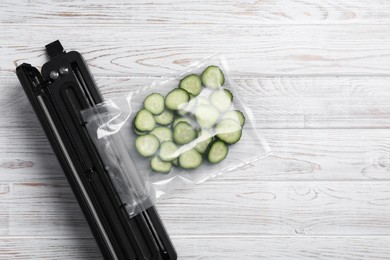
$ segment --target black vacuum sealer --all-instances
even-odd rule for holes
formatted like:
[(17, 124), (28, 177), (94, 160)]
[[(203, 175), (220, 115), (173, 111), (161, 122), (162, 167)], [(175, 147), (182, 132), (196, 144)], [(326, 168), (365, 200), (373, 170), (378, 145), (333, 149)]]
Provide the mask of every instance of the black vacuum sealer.
[(44, 129), (53, 149), (74, 192), (105, 259), (152, 260), (170, 260), (177, 259), (177, 255), (169, 238), (154, 207), (150, 207), (134, 217), (130, 217), (126, 206), (126, 202), (122, 200), (110, 179), (107, 173), (108, 170), (89, 136), (80, 112), (81, 110), (95, 106), (103, 101), (91, 75), (80, 53), (73, 51), (66, 53), (60, 42), (56, 40), (45, 47), (51, 60), (44, 64), (41, 73), (34, 67), (28, 64), (23, 64), (17, 67), (16, 72), (30, 102)]

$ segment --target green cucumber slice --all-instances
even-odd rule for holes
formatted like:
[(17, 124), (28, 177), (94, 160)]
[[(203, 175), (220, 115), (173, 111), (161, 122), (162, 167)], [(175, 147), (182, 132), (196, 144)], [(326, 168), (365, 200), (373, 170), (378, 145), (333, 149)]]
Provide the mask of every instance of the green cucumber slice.
[(213, 137), (210, 131), (207, 131), (206, 129), (202, 129), (204, 130), (201, 130), (198, 136), (197, 141), (198, 141), (195, 147), (195, 148), (198, 152), (203, 153), (207, 150), (208, 145), (212, 142)]
[(178, 144), (186, 144), (190, 142), (196, 138), (197, 137), (197, 133), (194, 127), (189, 124), (190, 123), (184, 122), (180, 122), (174, 127), (173, 134), (173, 140)]
[(136, 115), (134, 121), (134, 125), (138, 131), (149, 131), (153, 129), (155, 127), (156, 123), (155, 118), (154, 120), (153, 114), (149, 111), (145, 109), (141, 109)]
[(196, 99), (193, 99), (188, 102), (181, 105), (178, 111), (177, 111), (179, 115), (183, 116), (188, 113), (193, 113), (193, 111), (195, 108), (197, 104), (197, 103)]
[(144, 104), (144, 108), (151, 112), (152, 114), (157, 115), (161, 114), (164, 110), (164, 102), (165, 104), (164, 98), (161, 94), (157, 93), (152, 93), (146, 97), (143, 103)]
[(175, 88), (166, 95), (165, 102), (165, 106), (170, 109), (173, 110), (177, 110), (181, 107), (180, 106), (186, 103), (190, 100), (190, 97), (187, 91), (181, 88)]
[(158, 138), (153, 135), (149, 134), (145, 134), (147, 135), (140, 136), (136, 138), (135, 143), (136, 150), (137, 150), (139, 154), (145, 157), (149, 157), (155, 154), (157, 151), (160, 145)]
[(207, 67), (202, 73), (201, 76), (202, 84), (207, 87), (213, 89), (217, 89), (224, 85), (225, 79), (224, 75), (220, 68), (217, 66), (212, 65), (212, 66)]
[(148, 131), (140, 131), (134, 126), (133, 125), (132, 129), (135, 134), (139, 136), (140, 136), (144, 135), (148, 133)]
[(195, 115), (197, 121), (199, 125), (203, 128), (211, 128), (217, 121), (220, 115), (219, 111), (217, 109), (210, 105), (201, 105), (196, 108)]
[(162, 143), (161, 142), (159, 154), (160, 158), (164, 161), (171, 161), (175, 160), (178, 156), (177, 152), (178, 148), (176, 144), (171, 141), (166, 141)]
[(172, 164), (171, 162), (167, 162), (163, 161), (157, 156), (153, 157), (150, 163), (152, 170), (156, 172), (164, 173), (168, 173), (170, 172), (172, 168)]
[(222, 90), (217, 90), (212, 92), (209, 98), (211, 104), (221, 112), (223, 112), (229, 109), (231, 106), (233, 99), (233, 95), (229, 90), (225, 89), (220, 89)]
[(194, 169), (198, 167), (202, 164), (202, 155), (194, 149), (190, 149), (190, 150), (183, 152), (179, 157), (179, 166), (185, 169)]
[(180, 82), (179, 86), (183, 89), (194, 96), (198, 96), (202, 89), (202, 84), (201, 80), (199, 76), (194, 74), (192, 74), (183, 78)]
[(215, 131), (217, 138), (224, 142), (228, 144), (233, 144), (239, 141), (241, 137), (242, 133), (242, 129), (240, 123), (232, 119), (224, 119), (219, 122), (215, 128)]
[(245, 117), (243, 113), (241, 111), (237, 110), (229, 110), (231, 111), (227, 111), (222, 117), (224, 119), (232, 119), (240, 123), (240, 124), (242, 127), (245, 123)]
[(159, 115), (154, 116), (155, 121), (159, 124), (162, 125), (168, 125), (172, 123), (174, 116), (172, 111), (166, 109), (166, 110)]
[(198, 106), (201, 105), (209, 105), (210, 103), (207, 97), (203, 96), (199, 96), (195, 99), (197, 100), (197, 104)]
[(155, 128), (149, 133), (155, 136), (159, 139), (160, 143), (162, 143), (166, 141), (172, 141), (172, 130), (169, 128), (165, 126), (159, 126)]
[(210, 163), (217, 163), (221, 161), (226, 158), (227, 155), (229, 150), (228, 146), (223, 142), (221, 141), (216, 141), (212, 143), (211, 142), (209, 149), (208, 148), (207, 158)]
[(193, 124), (192, 120), (186, 117), (180, 117), (176, 119), (175, 119), (173, 123), (172, 124), (173, 129), (179, 122), (186, 122), (192, 125)]

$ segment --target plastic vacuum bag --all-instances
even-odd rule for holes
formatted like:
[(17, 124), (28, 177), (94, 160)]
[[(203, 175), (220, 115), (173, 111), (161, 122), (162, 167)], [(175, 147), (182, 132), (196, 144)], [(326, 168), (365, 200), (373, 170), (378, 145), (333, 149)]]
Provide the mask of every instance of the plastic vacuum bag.
[(229, 71), (226, 62), (222, 56), (214, 55), (204, 60), (190, 66), (185, 72), (167, 80), (154, 82), (151, 85), (129, 93), (124, 97), (106, 101), (95, 107), (82, 112), (86, 126), (109, 175), (129, 215), (133, 216), (153, 205), (156, 200), (176, 188), (189, 184), (198, 184), (266, 156), (269, 149), (264, 139), (256, 131), (254, 119), (250, 109), (242, 104), (235, 90), (241, 87), (228, 78)]

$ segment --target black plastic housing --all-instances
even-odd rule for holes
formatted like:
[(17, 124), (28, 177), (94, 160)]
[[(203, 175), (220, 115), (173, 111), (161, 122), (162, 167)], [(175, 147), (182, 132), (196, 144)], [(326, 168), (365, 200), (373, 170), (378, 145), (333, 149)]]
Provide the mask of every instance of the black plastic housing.
[(110, 179), (99, 155), (90, 138), (80, 113), (81, 110), (94, 106), (103, 101), (85, 62), (80, 54), (74, 51), (66, 53), (58, 40), (46, 46), (50, 61), (44, 64), (41, 73), (34, 67), (28, 64), (23, 64), (17, 67), (16, 72), (22, 86), (42, 125), (72, 189), (80, 205), (105, 259), (121, 259), (142, 260), (151, 259), (172, 260), (177, 259), (177, 255), (154, 206), (131, 218), (126, 210), (126, 205), (119, 197)]

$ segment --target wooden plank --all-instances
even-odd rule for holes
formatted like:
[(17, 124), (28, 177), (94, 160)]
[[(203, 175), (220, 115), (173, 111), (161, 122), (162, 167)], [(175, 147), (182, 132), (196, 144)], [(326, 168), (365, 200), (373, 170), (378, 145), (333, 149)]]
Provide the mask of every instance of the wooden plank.
[[(358, 75), (389, 75), (390, 69), (389, 57), (390, 53), (390, 34), (384, 32), (390, 31), (390, 25), (270, 25), (266, 26), (246, 25), (216, 26), (212, 28), (190, 24), (175, 26), (155, 24), (138, 26), (132, 25), (115, 26), (99, 25), (89, 25), (87, 33), (84, 25), (72, 25), (72, 34), (63, 33), (70, 28), (66, 25), (46, 26), (43, 30), (41, 25), (29, 25), (27, 32), (24, 26), (14, 25), (0, 25), (0, 41), (2, 42), (0, 66), (2, 75), (14, 75), (15, 66), (25, 62), (41, 66), (46, 59), (43, 50), (43, 46), (48, 39), (60, 39), (66, 48), (78, 50), (83, 53), (95, 75), (110, 75), (127, 76), (131, 75), (158, 76), (172, 75), (191, 63), (217, 52), (224, 53), (229, 63), (232, 73), (242, 75), (341, 75), (345, 74)], [(14, 44), (16, 36), (19, 43)]]
[[(390, 181), (371, 181), (349, 182), (284, 181), (280, 182), (258, 180), (255, 178), (251, 181), (221, 181), (216, 179), (191, 188), (181, 188), (158, 203), (157, 207), (167, 229), (172, 236), (223, 236), (294, 235), (390, 235)], [(53, 183), (14, 183), (8, 195), (8, 202), (1, 207), (0, 215), (0, 236), (69, 237), (88, 238), (92, 236), (66, 181)]]
[[(390, 242), (390, 237), (386, 236), (352, 237), (345, 236), (315, 237), (306, 237), (298, 236), (280, 237), (276, 236), (274, 237), (220, 237), (216, 238), (204, 237), (172, 237), (174, 243), (180, 259), (211, 259), (215, 260), (236, 259), (248, 260), (263, 259), (341, 259), (347, 260), (364, 259), (388, 259), (388, 245)], [(0, 255), (10, 259), (53, 259), (57, 260), (62, 259), (66, 260), (71, 259), (101, 259), (96, 245), (93, 239), (65, 238), (20, 238), (14, 239), (4, 238), (0, 238)]]
[[(240, 99), (251, 111), (256, 121), (256, 127), (260, 129), (291, 128), (390, 128), (390, 104), (389, 77), (252, 77), (244, 77), (232, 76), (233, 88), (237, 93), (236, 99)], [(0, 108), (4, 124), (0, 125), (1, 129), (13, 127), (21, 128), (25, 131), (39, 128), (36, 117), (16, 77), (0, 77)], [(164, 80), (163, 78), (127, 77), (96, 77), (97, 83), (105, 99), (122, 97), (131, 91), (138, 90), (151, 84), (155, 81)]]
[(3, 259), (48, 259), (52, 260), (87, 259), (94, 259), (98, 260), (103, 258), (101, 255), (94, 239), (90, 238), (86, 239), (76, 237), (67, 239), (61, 238), (41, 238), (34, 237), (30, 238), (0, 238), (0, 257)]
[[(390, 122), (387, 117), (390, 113), (388, 82), (388, 78), (350, 77), (306, 77), (304, 78), (234, 78), (234, 82), (239, 86), (238, 95), (252, 110), (262, 134), (269, 143), (274, 156), (243, 167), (223, 177), (224, 179), (251, 180), (254, 174), (260, 173), (256, 178), (264, 180), (350, 180), (389, 179), (389, 139), (388, 130)], [(0, 181), (11, 182), (33, 182), (63, 180), (63, 174), (42, 130), (24, 94), (14, 77), (2, 77), (0, 103), (0, 111), (3, 122), (0, 126), (0, 167), (4, 173), (0, 175)], [(98, 77), (97, 81), (106, 99), (122, 96), (127, 92), (149, 84), (157, 78), (136, 78)], [(259, 102), (253, 102), (253, 92)], [(347, 129), (351, 126), (362, 129)], [(322, 128), (341, 128), (331, 130)]]
[(387, 1), (376, 0), (372, 1), (361, 0), (353, 1), (346, 1), (338, 0), (330, 2), (292, 1), (236, 1), (230, 0), (226, 1), (216, 0), (208, 1), (204, 0), (198, 1), (158, 1), (153, 3), (142, 1), (127, 1), (119, 0), (107, 2), (103, 1), (57, 1), (49, 4), (41, 2), (20, 1), (16, 3), (10, 0), (1, 2), (0, 9), (4, 10), (1, 17), (0, 22), (7, 24), (65, 24), (129, 24), (196, 24), (200, 26), (213, 25), (249, 24), (267, 24), (336, 23), (389, 23), (390, 18), (389, 5)]
[(67, 182), (63, 179), (62, 181), (53, 183), (48, 182), (44, 183), (31, 182), (16, 184), (2, 184), (4, 193), (0, 193), (1, 200), (6, 200), (0, 206), (0, 236), (27, 236), (40, 237), (51, 236), (83, 238), (90, 238), (92, 235), (85, 219)]
[[(387, 129), (326, 129), (320, 130), (316, 129), (276, 130), (262, 130), (263, 136), (270, 146), (272, 156), (241, 167), (220, 178), (224, 180), (235, 180), (250, 181), (254, 178), (261, 180), (344, 180), (389, 180), (390, 158), (390, 137)], [(63, 173), (41, 130), (22, 131), (15, 129), (13, 135), (1, 130), (0, 167), (2, 171), (0, 175), (0, 181), (27, 182), (54, 181), (63, 179)], [(244, 154), (250, 152), (245, 149), (245, 144), (232, 148), (240, 150)], [(38, 140), (42, 140), (42, 146), (40, 147)]]
[(180, 257), (179, 259), (211, 259), (215, 260), (236, 259), (250, 260), (265, 259), (275, 260), (286, 259), (343, 259), (347, 260), (366, 259), (388, 259), (388, 245), (390, 241), (389, 237), (345, 237), (341, 236), (333, 237), (304, 237), (294, 236), (292, 237), (220, 237), (215, 238), (207, 237), (183, 238), (177, 239), (173, 238)]

